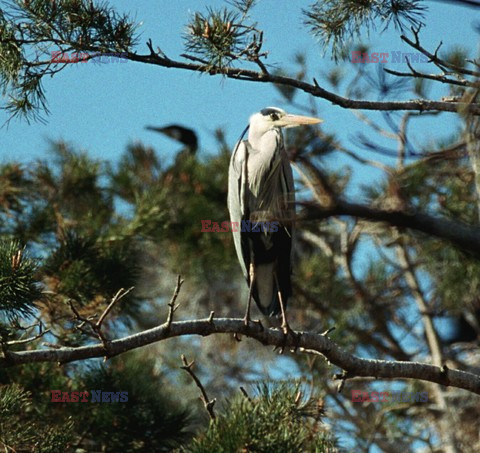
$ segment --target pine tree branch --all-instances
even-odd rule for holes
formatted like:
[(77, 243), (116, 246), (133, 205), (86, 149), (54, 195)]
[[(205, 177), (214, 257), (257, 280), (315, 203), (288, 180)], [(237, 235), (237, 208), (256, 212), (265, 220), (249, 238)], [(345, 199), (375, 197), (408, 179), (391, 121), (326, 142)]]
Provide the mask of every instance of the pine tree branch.
[[(220, 318), (172, 322), (169, 327), (166, 323), (154, 328), (129, 336), (109, 342), (109, 358), (143, 346), (175, 337), (191, 335), (206, 336), (223, 333), (244, 335), (255, 339), (265, 345), (276, 346), (297, 347), (306, 352), (318, 354), (327, 358), (329, 362), (345, 370), (345, 378), (360, 376), (394, 379), (417, 379), (468, 390), (480, 395), (480, 376), (472, 373), (418, 362), (390, 361), (360, 358), (344, 350), (325, 335), (308, 332), (295, 332), (296, 335), (285, 336), (281, 330), (273, 328), (262, 328), (254, 323), (245, 326), (244, 319)], [(99, 344), (76, 347), (62, 347), (58, 349), (30, 350), (16, 352), (8, 351), (0, 359), (0, 368), (36, 362), (56, 362), (63, 363), (105, 356), (104, 344)]]
[(317, 204), (307, 203), (298, 203), (306, 208), (306, 214), (300, 217), (302, 220), (317, 220), (342, 215), (365, 219), (374, 222), (384, 222), (392, 226), (416, 230), (435, 237), (449, 241), (454, 245), (470, 254), (480, 255), (480, 228), (460, 222), (423, 213), (398, 210), (388, 210), (350, 202), (338, 198), (333, 205), (326, 207)]
[(459, 86), (466, 87), (478, 87), (480, 82), (471, 81), (464, 79), (455, 79), (449, 78), (444, 74), (429, 74), (418, 71), (411, 65), (408, 59), (406, 59), (410, 72), (406, 72), (396, 71), (391, 69), (385, 68), (384, 71), (392, 75), (399, 77), (407, 77), (420, 78), (437, 81), (443, 83)]
[(403, 41), (416, 50), (420, 52), (429, 58), (429, 61), (433, 62), (436, 66), (443, 70), (449, 69), (455, 74), (462, 74), (475, 77), (480, 77), (480, 72), (467, 69), (451, 63), (439, 57), (438, 54), (440, 48), (442, 44), (442, 41), (433, 54), (421, 46), (419, 36), (419, 30), (412, 27), (411, 30), (414, 37), (414, 42), (406, 36), (402, 34), (400, 37)]
[(185, 62), (173, 60), (160, 53), (151, 52), (147, 55), (141, 55), (134, 53), (127, 53), (126, 58), (132, 61), (169, 68), (173, 68), (205, 73), (211, 75), (223, 75), (228, 78), (263, 83), (272, 83), (295, 88), (344, 108), (353, 109), (388, 111), (409, 110), (424, 112), (425, 111), (436, 111), (451, 112), (466, 111), (476, 115), (480, 115), (480, 104), (476, 103), (438, 101), (423, 99), (417, 99), (406, 101), (377, 101), (357, 100), (343, 97), (323, 88), (317, 83), (310, 84), (297, 79), (276, 74), (262, 72), (240, 68), (226, 67), (221, 68), (203, 64)]

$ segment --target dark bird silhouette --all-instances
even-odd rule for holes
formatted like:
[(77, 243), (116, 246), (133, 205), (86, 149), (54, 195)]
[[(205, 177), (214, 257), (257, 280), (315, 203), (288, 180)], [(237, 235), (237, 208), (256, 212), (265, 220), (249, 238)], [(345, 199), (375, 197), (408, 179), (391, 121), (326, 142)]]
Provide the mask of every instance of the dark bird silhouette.
[(195, 155), (198, 148), (198, 141), (197, 134), (193, 130), (180, 125), (174, 125), (176, 124), (162, 127), (148, 126), (145, 127), (146, 129), (151, 131), (158, 132), (171, 138), (185, 145), (185, 151), (191, 155)]

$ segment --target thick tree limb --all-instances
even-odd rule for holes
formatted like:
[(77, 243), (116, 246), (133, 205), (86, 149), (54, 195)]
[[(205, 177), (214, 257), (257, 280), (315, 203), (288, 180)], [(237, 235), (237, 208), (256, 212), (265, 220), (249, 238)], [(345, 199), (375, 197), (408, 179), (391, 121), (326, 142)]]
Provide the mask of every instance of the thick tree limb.
[(223, 75), (229, 78), (255, 82), (279, 84), (299, 89), (313, 96), (321, 98), (341, 107), (352, 109), (391, 111), (406, 110), (421, 111), (437, 111), (450, 112), (467, 111), (476, 115), (480, 115), (480, 104), (474, 103), (437, 101), (424, 99), (417, 99), (406, 101), (373, 101), (349, 99), (329, 91), (319, 86), (316, 82), (312, 84), (289, 77), (239, 68), (228, 67), (220, 68), (202, 64), (185, 62), (173, 60), (160, 53), (155, 53), (152, 47), (149, 55), (141, 55), (134, 53), (128, 53), (126, 58), (133, 61), (170, 68), (174, 68), (205, 73), (211, 75)]
[(365, 219), (374, 222), (384, 222), (396, 227), (413, 229), (424, 233), (430, 236), (434, 236), (448, 241), (466, 252), (480, 255), (480, 228), (472, 226), (445, 218), (437, 217), (422, 213), (397, 210), (387, 210), (337, 199), (334, 205), (325, 207), (316, 204), (306, 203), (298, 203), (306, 208), (306, 214), (300, 218), (307, 220), (316, 220), (336, 216), (345, 215)]
[[(253, 338), (266, 345), (298, 347), (307, 352), (323, 355), (333, 364), (345, 370), (345, 377), (368, 376), (377, 378), (404, 379), (417, 379), (465, 389), (480, 395), (480, 376), (467, 372), (415, 362), (389, 361), (360, 358), (342, 349), (325, 335), (306, 332), (296, 332), (299, 336), (285, 336), (281, 330), (272, 328), (266, 329), (254, 324), (245, 325), (243, 319), (232, 319), (228, 318), (212, 319), (207, 318), (199, 320), (172, 322), (169, 326), (165, 323), (157, 327), (120, 339), (109, 342), (109, 356), (111, 357), (136, 348), (174, 337), (189, 335), (200, 335), (205, 336), (222, 333), (237, 333)], [(62, 347), (58, 349), (32, 350), (16, 352), (5, 351), (3, 357), (0, 357), (0, 367), (12, 366), (36, 362), (57, 362), (62, 363), (104, 356), (105, 351), (102, 343), (78, 347)]]

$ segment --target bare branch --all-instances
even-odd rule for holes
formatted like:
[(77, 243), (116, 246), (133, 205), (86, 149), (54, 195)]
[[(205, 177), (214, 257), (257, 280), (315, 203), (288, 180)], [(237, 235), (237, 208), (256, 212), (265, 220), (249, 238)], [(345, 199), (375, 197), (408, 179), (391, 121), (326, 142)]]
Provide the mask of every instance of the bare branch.
[(431, 236), (446, 240), (450, 242), (459, 248), (470, 254), (480, 255), (480, 228), (456, 221), (445, 218), (436, 217), (424, 213), (398, 210), (398, 209), (387, 210), (350, 202), (340, 199), (336, 199), (334, 205), (330, 206), (324, 206), (314, 203), (302, 202), (297, 204), (306, 207), (306, 213), (302, 216), (297, 217), (300, 220), (316, 220), (343, 215), (365, 219), (374, 222), (384, 222), (392, 226), (403, 228), (407, 228), (419, 231)]
[(18, 340), (14, 340), (4, 343), (8, 346), (16, 345), (25, 344), (32, 342), (40, 338), (49, 332), (50, 332), (50, 328), (40, 332), (36, 335), (32, 337)]
[[(42, 337), (51, 331), (51, 329), (44, 330), (44, 326), (42, 321), (38, 319), (38, 322), (34, 324), (27, 326), (16, 325), (15, 327), (26, 332), (32, 329), (38, 327), (38, 334), (31, 337), (23, 338), (23, 334), (19, 339), (15, 340), (7, 341), (0, 341), (1, 349), (5, 351), (7, 346), (26, 344), (30, 343)], [(18, 266), (19, 261), (21, 258), (21, 250), (19, 250), (16, 255), (12, 256), (12, 266)]]
[(266, 83), (271, 83), (293, 87), (319, 98), (324, 99), (343, 108), (354, 109), (389, 111), (410, 110), (423, 112), (428, 111), (456, 112), (465, 110), (476, 115), (480, 115), (480, 103), (469, 104), (461, 101), (451, 102), (422, 99), (417, 99), (406, 101), (377, 101), (357, 100), (343, 97), (321, 87), (316, 81), (312, 84), (282, 75), (262, 72), (242, 68), (224, 67), (220, 68), (209, 65), (185, 62), (173, 60), (165, 56), (151, 53), (144, 55), (128, 52), (126, 58), (132, 61), (160, 66), (167, 68), (173, 68), (205, 73), (211, 75), (222, 75), (232, 79)]
[[(404, 267), (405, 275), (405, 279), (417, 304), (419, 310), (422, 315), (423, 324), (428, 346), (430, 350), (433, 364), (441, 366), (443, 361), (442, 352), (439, 338), (434, 326), (427, 301), (421, 288), (413, 265), (407, 249), (404, 244), (396, 246), (397, 254), (400, 264)], [(447, 416), (437, 421), (439, 425), (439, 431), (444, 438), (443, 442), (448, 453), (455, 453), (458, 451), (455, 446), (456, 444), (455, 432), (452, 428), (454, 425), (450, 411), (449, 412), (444, 392), (439, 386), (432, 386), (432, 388), (439, 406)]]
[(465, 68), (452, 64), (438, 57), (438, 52), (440, 47), (442, 43), (440, 43), (436, 50), (434, 54), (432, 54), (420, 45), (418, 37), (418, 31), (412, 30), (415, 37), (415, 41), (411, 40), (404, 35), (401, 36), (401, 39), (409, 45), (423, 54), (429, 58), (429, 60), (442, 69), (447, 68), (457, 73), (476, 77), (480, 77), (480, 72), (476, 71), (469, 70)]
[(180, 367), (183, 369), (190, 375), (200, 390), (201, 394), (200, 398), (204, 404), (205, 408), (207, 411), (211, 420), (215, 420), (216, 418), (213, 406), (216, 402), (215, 398), (211, 400), (209, 399), (205, 389), (198, 377), (195, 374), (192, 369), (194, 363), (193, 359), (189, 364), (184, 354), (181, 355), (184, 366)]
[(383, 171), (388, 174), (391, 174), (393, 170), (389, 167), (380, 162), (374, 160), (370, 160), (359, 156), (354, 152), (344, 147), (339, 145), (340, 146), (335, 146), (335, 149), (345, 154), (356, 161), (363, 165), (368, 165), (379, 169)]
[(438, 81), (444, 83), (465, 87), (476, 87), (480, 84), (477, 82), (473, 82), (466, 79), (462, 79), (458, 80), (449, 78), (444, 74), (428, 74), (418, 71), (412, 67), (407, 58), (407, 64), (412, 72), (403, 72), (392, 70), (393, 69), (384, 68), (384, 71), (392, 75), (400, 77), (407, 77), (422, 78), (430, 80)]
[[(480, 135), (480, 124), (476, 117), (466, 117), (466, 128), (465, 132), (466, 146), (467, 151), (472, 169), (475, 177), (474, 180), (476, 196), (476, 201), (478, 213), (480, 217), (480, 143), (479, 139)], [(470, 94), (472, 96), (478, 96), (479, 90), (475, 90), (475, 92)]]
[[(206, 318), (198, 320), (172, 322), (169, 328), (166, 324), (127, 337), (109, 342), (109, 357), (115, 356), (130, 350), (170, 338), (188, 335), (197, 335), (206, 336), (223, 333), (231, 334), (238, 333), (255, 339), (265, 345), (292, 347), (299, 347), (326, 357), (333, 364), (348, 372), (348, 376), (365, 376), (394, 379), (417, 379), (465, 389), (480, 395), (480, 376), (472, 373), (417, 362), (377, 360), (360, 358), (344, 350), (325, 335), (308, 332), (298, 332), (294, 335), (285, 336), (281, 329), (263, 328), (255, 324), (246, 325), (243, 319), (216, 318), (213, 322)], [(105, 356), (104, 344), (99, 344), (76, 347), (62, 347), (58, 349), (30, 350), (15, 352), (6, 351), (5, 357), (0, 357), (0, 368), (36, 362), (67, 362)]]

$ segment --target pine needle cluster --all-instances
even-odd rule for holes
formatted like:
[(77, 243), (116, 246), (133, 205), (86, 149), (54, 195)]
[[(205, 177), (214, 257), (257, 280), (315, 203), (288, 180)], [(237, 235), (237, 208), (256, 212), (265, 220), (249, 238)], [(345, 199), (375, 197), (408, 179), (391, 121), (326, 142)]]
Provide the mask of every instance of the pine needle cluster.
[(371, 0), (327, 0), (325, 1), (318, 1), (303, 11), (306, 18), (305, 23), (310, 29), (313, 35), (317, 37), (325, 49), (331, 47), (333, 56), (336, 60), (341, 54), (348, 41), (352, 39), (362, 39), (362, 34), (368, 34), (370, 29), (374, 29), (379, 22), (385, 31), (392, 22), (397, 28), (402, 29), (407, 25), (418, 27), (423, 25), (423, 19), (426, 8), (421, 0), (393, 0), (389, 1)]
[(0, 9), (0, 89), (3, 93), (10, 92), (5, 107), (12, 117), (19, 116), (29, 119), (41, 119), (39, 112), (48, 112), (42, 81), (44, 76), (53, 75), (61, 69), (63, 65), (51, 64), (51, 51), (70, 52), (85, 51), (108, 52), (128, 52), (134, 44), (136, 26), (127, 15), (121, 15), (105, 2), (101, 3), (88, 0), (15, 0)]
[(210, 426), (205, 434), (195, 439), (192, 444), (183, 451), (194, 453), (245, 451), (257, 452), (268, 451), (280, 451), (331, 452), (335, 451), (334, 444), (328, 432), (321, 423), (320, 419), (323, 414), (322, 401), (312, 396), (305, 398), (298, 383), (285, 382), (268, 383), (264, 382), (256, 385), (253, 390), (255, 396), (239, 395), (229, 402), (225, 409)]
[(35, 273), (37, 270), (37, 263), (28, 257), (28, 253), (25, 253), (25, 248), (20, 246), (19, 242), (14, 240), (9, 241), (4, 239), (0, 241), (0, 313), (4, 313), (10, 319), (18, 317), (18, 315), (27, 316), (32, 314), (35, 309), (35, 302), (39, 300), (42, 296), (39, 285), (35, 278)]

